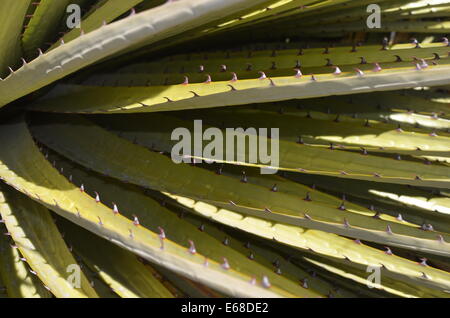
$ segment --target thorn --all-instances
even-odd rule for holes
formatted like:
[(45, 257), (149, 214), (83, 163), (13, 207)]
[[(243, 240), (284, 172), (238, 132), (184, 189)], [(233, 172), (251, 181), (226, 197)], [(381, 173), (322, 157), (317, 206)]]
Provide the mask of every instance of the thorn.
[(344, 226), (345, 228), (349, 228), (350, 226), (350, 225), (347, 219), (345, 217), (344, 219)]
[(276, 185), (275, 183), (271, 189), (272, 192), (277, 192), (278, 191), (277, 187), (277, 183)]
[(378, 63), (374, 63), (375, 67), (374, 66), (373, 72), (379, 72), (383, 69), (381, 67)]
[(346, 210), (344, 202), (342, 202), (338, 208), (340, 210), (345, 211)]
[(228, 246), (229, 244), (229, 238), (227, 237), (225, 237), (222, 243), (224, 244), (222, 245)]
[(304, 280), (300, 280), (301, 285), (303, 288), (308, 289), (308, 279), (306, 278), (302, 279)]
[(388, 38), (386, 37), (384, 37), (382, 43), (382, 49), (380, 50), (387, 50), (388, 48)]
[(245, 170), (244, 172), (243, 170), (241, 179), (240, 181), (244, 183), (247, 183), (248, 181), (247, 177), (245, 173)]
[(315, 81), (313, 82), (317, 81), (317, 80), (314, 74), (311, 74), (311, 81)]
[(335, 71), (333, 73), (334, 75), (338, 75), (342, 73), (342, 72), (338, 66), (335, 66)]
[(160, 230), (159, 238), (163, 240), (167, 237), (166, 236), (164, 229), (162, 227), (158, 226), (159, 232)]
[(60, 45), (64, 45), (65, 43), (63, 38), (61, 38), (60, 43)]
[(445, 243), (445, 241), (442, 235), (439, 235), (438, 234), (437, 239), (439, 243)]
[(420, 258), (421, 262), (420, 261), (419, 265), (424, 266), (428, 266), (427, 262), (427, 258)]
[(365, 76), (364, 75), (363, 71), (359, 70), (361, 69), (355, 68), (355, 70), (358, 76), (363, 77), (361, 76)]
[(189, 80), (187, 76), (184, 76), (184, 80), (182, 84), (182, 85), (186, 85), (189, 84)]
[(280, 268), (276, 268), (275, 271), (276, 274), (281, 275), (282, 275), (282, 272)]
[(208, 73), (206, 76), (206, 79), (204, 83), (207, 84), (211, 83), (212, 81), (211, 77)]
[(443, 37), (442, 40), (443, 44), (448, 45), (449, 45), (449, 41), (447, 37)]
[(247, 257), (251, 260), (254, 260), (255, 258), (255, 256), (253, 252), (250, 252), (249, 256)]
[(304, 200), (307, 201), (312, 201), (310, 194), (310, 192), (307, 192), (305, 197)]
[(362, 244), (360, 240), (359, 239), (355, 239), (354, 241), (356, 244), (361, 245)]
[(96, 197), (95, 199), (96, 203), (100, 203), (100, 198), (98, 193), (96, 192), (95, 191)]
[(261, 80), (268, 78), (267, 77), (265, 73), (261, 71), (257, 72), (262, 75), (258, 78)]
[(402, 160), (401, 156), (399, 154), (396, 156), (396, 160)]
[(366, 61), (365, 57), (360, 57), (360, 61), (361, 59), (360, 64), (367, 64), (367, 59)]
[(227, 68), (227, 66), (225, 65), (221, 65), (220, 68), (220, 72), (226, 72)]
[(134, 221), (133, 219), (133, 223), (135, 226), (139, 226), (140, 222), (139, 224), (139, 220), (137, 216), (135, 215), (133, 215)]
[(412, 39), (412, 44), (415, 45), (415, 48), (421, 48), (421, 47), (417, 39), (415, 38)]
[(422, 274), (421, 278), (424, 279), (431, 279), (428, 277), (429, 276), (425, 274), (427, 273), (422, 272)]
[(236, 82), (238, 80), (237, 75), (235, 72), (231, 72), (232, 76), (232, 79), (229, 81), (233, 82)]
[(388, 234), (392, 235), (393, 233), (391, 228), (390, 225), (387, 225), (386, 230), (387, 234)]
[(297, 69), (293, 69), (296, 71), (295, 78), (300, 78), (302, 77), (302, 73), (300, 69), (299, 68), (295, 68)]
[(395, 218), (399, 221), (404, 222), (403, 218), (401, 214), (397, 214), (399, 215)]
[(228, 261), (224, 256), (223, 261), (223, 263), (221, 265), (222, 268), (226, 270), (229, 270), (230, 268), (230, 266)]
[(191, 240), (189, 240), (189, 242), (190, 246), (188, 252), (189, 250), (189, 253), (193, 255), (196, 254), (196, 249), (193, 241)]
[(203, 223), (198, 227), (198, 231), (199, 229), (202, 233), (205, 229), (205, 225)]
[(434, 229), (432, 225), (430, 224), (424, 224), (426, 223), (422, 224), (421, 229), (425, 231), (434, 231)]
[(427, 68), (429, 66), (426, 62), (425, 59), (422, 59), (420, 60), (421, 62), (420, 66), (423, 70), (423, 68)]
[(119, 214), (119, 211), (117, 206), (114, 202), (113, 205), (113, 212), (115, 215)]
[(389, 247), (385, 247), (386, 251), (385, 250), (385, 254), (389, 255), (393, 255), (393, 253)]
[(81, 184), (80, 189), (81, 192), (84, 192), (85, 191), (84, 186), (85, 185)]
[(265, 288), (270, 288), (271, 286), (270, 282), (268, 277), (264, 275), (262, 279), (262, 286)]
[(132, 8), (130, 14), (127, 16), (130, 17), (136, 14), (135, 8)]

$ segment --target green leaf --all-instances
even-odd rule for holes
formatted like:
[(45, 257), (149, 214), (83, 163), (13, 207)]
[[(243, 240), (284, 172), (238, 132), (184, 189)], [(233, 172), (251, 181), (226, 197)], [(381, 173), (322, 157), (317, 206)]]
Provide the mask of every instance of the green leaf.
[[(446, 243), (439, 243), (436, 234), (428, 232), (399, 223), (391, 223), (336, 206), (311, 204), (299, 197), (271, 191), (267, 188), (253, 185), (185, 164), (174, 164), (169, 158), (136, 145), (96, 126), (87, 120), (74, 116), (70, 119), (56, 115), (52, 121), (48, 115), (46, 120), (34, 126), (33, 131), (36, 138), (57, 152), (84, 166), (111, 177), (145, 187), (182, 195), (206, 201), (228, 205), (230, 201), (246, 208), (246, 213), (266, 219), (325, 231), (384, 244), (390, 244), (401, 247), (441, 255), (448, 255), (449, 251)], [(342, 164), (348, 164), (352, 161), (347, 158)], [(269, 208), (273, 213), (263, 212)], [(306, 212), (311, 218), (304, 217)], [(346, 226), (349, 221), (352, 226)], [(445, 238), (446, 234), (440, 233)], [(353, 155), (364, 157), (358, 154)]]
[[(41, 281), (29, 271), (27, 264), (14, 243), (14, 242), (9, 241), (6, 235), (1, 235), (0, 240), (0, 278), (1, 282), (0, 285), (6, 290), (2, 290), (0, 298), (4, 298), (4, 296), (12, 298), (51, 298), (52, 296), (50, 292), (46, 289), (44, 287)], [(1, 230), (7, 232), (2, 225)]]
[(174, 296), (166, 289), (159, 280), (152, 276), (143, 263), (139, 262), (135, 255), (89, 232), (82, 230), (69, 221), (62, 220), (61, 225), (67, 241), (73, 244), (75, 251), (82, 256), (85, 263), (100, 276), (111, 289), (123, 298), (170, 298)]
[[(0, 77), (2, 78), (9, 73), (8, 67), (14, 68), (17, 64), (21, 56), (20, 38), (26, 13), (30, 4), (31, 0), (23, 0), (19, 1), (13, 0), (3, 0), (0, 4), (0, 21), (2, 21), (2, 27), (0, 30), (0, 37), (2, 40), (0, 47)], [(2, 85), (0, 82), (0, 88)]]
[(442, 64), (418, 70), (414, 67), (406, 67), (366, 73), (362, 76), (355, 72), (342, 73), (338, 76), (331, 73), (298, 78), (294, 75), (269, 78), (246, 79), (234, 81), (225, 81), (145, 87), (101, 87), (78, 85), (61, 85), (55, 88), (47, 95), (31, 108), (35, 110), (59, 112), (96, 113), (129, 113), (167, 111), (207, 108), (222, 106), (232, 106), (253, 103), (280, 101), (292, 99), (304, 99), (324, 96), (353, 94), (366, 92), (385, 91), (422, 86), (444, 85), (450, 82), (446, 76), (450, 70), (450, 66)]
[(116, 215), (113, 211), (73, 185), (47, 162), (35, 145), (29, 133), (23, 120), (17, 119), (7, 124), (0, 126), (0, 140), (2, 145), (10, 151), (0, 153), (0, 177), (3, 181), (62, 216), (96, 234), (152, 262), (232, 296), (257, 297), (293, 296), (276, 287), (266, 288), (261, 284), (250, 284), (252, 278), (234, 269), (225, 269), (218, 263), (212, 260), (205, 264), (205, 256), (199, 253), (193, 254), (183, 247), (167, 239), (163, 240), (162, 249), (159, 235), (141, 226), (137, 226), (133, 221), (120, 215)]
[(38, 3), (37, 7), (28, 23), (22, 38), (22, 44), (25, 56), (35, 58), (37, 55), (37, 49), (42, 48), (44, 43), (50, 41), (54, 35), (54, 33), (66, 11), (67, 6), (71, 3), (71, 0), (42, 0)]
[(21, 253), (35, 273), (56, 297), (70, 298), (89, 297), (97, 297), (96, 293), (91, 287), (85, 276), (80, 272), (80, 287), (72, 285), (70, 279), (71, 271), (70, 266), (78, 265), (67, 247), (54, 223), (48, 210), (19, 193), (15, 191), (6, 189), (2, 184), (0, 195), (1, 199), (0, 212), (7, 229), (18, 248)]
[[(230, 14), (251, 8), (256, 5), (264, 2), (267, 0), (229, 0), (225, 2), (221, 0), (186, 0), (182, 1), (170, 2), (162, 6), (140, 13), (110, 24), (80, 37), (49, 52), (24, 65), (0, 83), (0, 107), (12, 101), (66, 76), (104, 58), (120, 52), (131, 47), (138, 48), (143, 45), (148, 45), (187, 30), (210, 23)], [(17, 15), (7, 13), (16, 23)], [(9, 34), (17, 38), (16, 34), (8, 30)], [(181, 24), (184, 28), (178, 28)]]

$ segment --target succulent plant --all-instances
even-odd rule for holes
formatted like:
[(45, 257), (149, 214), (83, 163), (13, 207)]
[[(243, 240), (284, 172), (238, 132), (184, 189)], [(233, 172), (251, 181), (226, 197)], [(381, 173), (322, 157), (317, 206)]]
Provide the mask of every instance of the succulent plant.
[[(0, 217), (0, 297), (306, 297), (450, 297), (450, 139), (449, 130), (450, 48), (448, 38), (450, 6), (447, 1), (379, 0), (381, 28), (369, 28), (366, 23), (372, 1), (317, 0), (1, 0), (0, 7), (1, 28), (0, 63)], [(172, 132), (181, 127), (193, 132), (197, 121), (223, 135), (231, 128), (241, 128), (240, 137), (261, 141), (278, 140), (279, 160), (275, 173), (263, 174), (261, 169), (275, 169), (265, 160), (249, 161), (251, 150), (230, 144), (228, 139), (215, 148), (215, 157), (191, 152), (186, 162), (175, 163), (170, 155), (176, 144)], [(244, 132), (250, 127), (257, 129), (278, 128), (280, 135), (264, 138)], [(200, 140), (195, 149), (207, 146), (209, 140)]]

